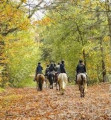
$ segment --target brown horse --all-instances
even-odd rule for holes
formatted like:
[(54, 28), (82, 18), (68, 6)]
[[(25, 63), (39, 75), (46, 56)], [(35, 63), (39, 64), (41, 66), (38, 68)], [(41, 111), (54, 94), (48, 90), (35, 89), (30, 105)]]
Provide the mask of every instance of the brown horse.
[(36, 78), (37, 86), (38, 86), (38, 90), (42, 91), (43, 87), (43, 84), (45, 80), (45, 76), (42, 74), (38, 74)]
[(85, 92), (87, 88), (87, 81), (86, 74), (84, 73), (79, 73), (77, 76), (77, 83), (79, 87), (80, 92), (80, 96), (83, 97), (85, 96)]

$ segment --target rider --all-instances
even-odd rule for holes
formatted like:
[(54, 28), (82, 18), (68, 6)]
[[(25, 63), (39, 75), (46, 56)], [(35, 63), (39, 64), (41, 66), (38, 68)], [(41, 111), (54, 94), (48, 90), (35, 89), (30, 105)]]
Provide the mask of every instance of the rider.
[(60, 63), (58, 63), (58, 65), (56, 67), (57, 74), (61, 73), (60, 72)]
[(54, 68), (55, 73), (57, 71), (56, 64), (56, 63), (53, 64)]
[(60, 66), (60, 73), (66, 73), (64, 61), (62, 59)]
[(76, 80), (75, 80), (77, 84), (77, 75), (80, 73), (85, 73), (86, 75), (86, 66), (84, 64), (83, 60), (79, 60), (79, 62), (76, 68)]
[(55, 68), (55, 81), (56, 83), (58, 79), (58, 75), (60, 74), (60, 63), (58, 63)]
[(37, 74), (42, 74), (43, 67), (42, 67), (40, 62), (39, 61), (37, 68), (36, 67), (36, 72), (34, 80), (35, 81)]
[(51, 63), (49, 69), (49, 76), (48, 76), (50, 84), (50, 89), (54, 88), (53, 87), (54, 78), (55, 72), (54, 65), (55, 64)]
[(53, 63), (51, 63), (49, 67), (49, 72), (53, 72), (55, 69)]

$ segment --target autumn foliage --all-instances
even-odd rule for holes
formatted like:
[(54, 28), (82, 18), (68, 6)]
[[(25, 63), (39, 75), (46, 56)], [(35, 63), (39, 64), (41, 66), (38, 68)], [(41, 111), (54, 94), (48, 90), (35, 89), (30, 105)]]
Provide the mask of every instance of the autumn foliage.
[(11, 89), (13, 88), (8, 89), (8, 91), (1, 94), (0, 95), (0, 118), (1, 120), (6, 119), (21, 119), (26, 120), (24, 119), (39, 120), (69, 120), (67, 119), (74, 120), (110, 120), (111, 116), (110, 102), (110, 94), (109, 89), (110, 85), (108, 84), (101, 84), (93, 86), (92, 86), (88, 88), (88, 91), (84, 99), (80, 99), (80, 94), (77, 86), (68, 86), (64, 95), (62, 95), (57, 91), (44, 88), (43, 92), (38, 91), (38, 92), (33, 88), (27, 88), (21, 89), (23, 88), (15, 89)]

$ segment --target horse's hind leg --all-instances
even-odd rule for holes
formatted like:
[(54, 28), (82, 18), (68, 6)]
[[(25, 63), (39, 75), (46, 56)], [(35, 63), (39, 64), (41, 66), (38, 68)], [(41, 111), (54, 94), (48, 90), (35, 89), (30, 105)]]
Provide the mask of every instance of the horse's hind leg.
[(58, 90), (58, 82), (56, 80), (56, 90)]
[(85, 93), (83, 89), (83, 98), (85, 95)]
[(37, 81), (36, 88), (38, 92), (39, 90), (39, 85)]
[(58, 83), (59, 87), (59, 92), (61, 90), (59, 81)]
[(53, 79), (51, 79), (51, 89), (53, 89)]
[(84, 92), (87, 92), (87, 83), (85, 83), (85, 87), (83, 88), (85, 88)]
[(43, 83), (43, 81), (39, 81), (39, 87), (40, 91), (42, 91)]
[(42, 83), (40, 83), (40, 91), (42, 91)]
[(53, 84), (50, 84), (50, 89), (53, 89)]
[(53, 82), (52, 84), (52, 90), (53, 88)]
[(79, 87), (79, 91), (81, 91), (80, 85)]
[(85, 95), (84, 89), (85, 88), (81, 87), (81, 97), (84, 97)]
[(82, 87), (83, 86), (79, 85), (80, 95), (81, 99), (83, 96), (83, 94)]
[(83, 93), (81, 91), (80, 96), (81, 98), (84, 97)]
[(51, 79), (49, 77), (49, 87), (51, 90)]
[(41, 92), (43, 88), (43, 83), (41, 86)]
[(38, 89), (41, 91), (41, 84), (39, 83)]
[(84, 90), (83, 92), (83, 98), (85, 95)]
[(64, 89), (62, 89), (61, 92), (62, 95), (64, 95)]
[(81, 90), (80, 92), (80, 96), (82, 99), (83, 96)]

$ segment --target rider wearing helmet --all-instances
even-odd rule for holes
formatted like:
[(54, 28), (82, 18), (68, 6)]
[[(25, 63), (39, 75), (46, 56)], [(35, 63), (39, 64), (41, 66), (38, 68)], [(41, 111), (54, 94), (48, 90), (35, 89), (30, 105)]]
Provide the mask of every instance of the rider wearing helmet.
[(54, 67), (53, 63), (51, 63), (49, 67), (49, 72), (53, 72), (55, 70)]
[(84, 64), (83, 60), (79, 60), (79, 62), (76, 68), (76, 83), (77, 81), (77, 75), (80, 73), (86, 73), (86, 68)]
[(61, 73), (60, 72), (60, 63), (58, 63), (56, 67), (57, 74)]
[(49, 65), (47, 65), (45, 72), (45, 76), (47, 76), (48, 78), (49, 72)]
[(35, 81), (37, 74), (42, 74), (43, 67), (42, 67), (40, 62), (39, 61), (37, 68), (36, 67), (36, 72), (34, 80)]
[(66, 73), (64, 61), (62, 59), (60, 66), (60, 72), (62, 73)]

